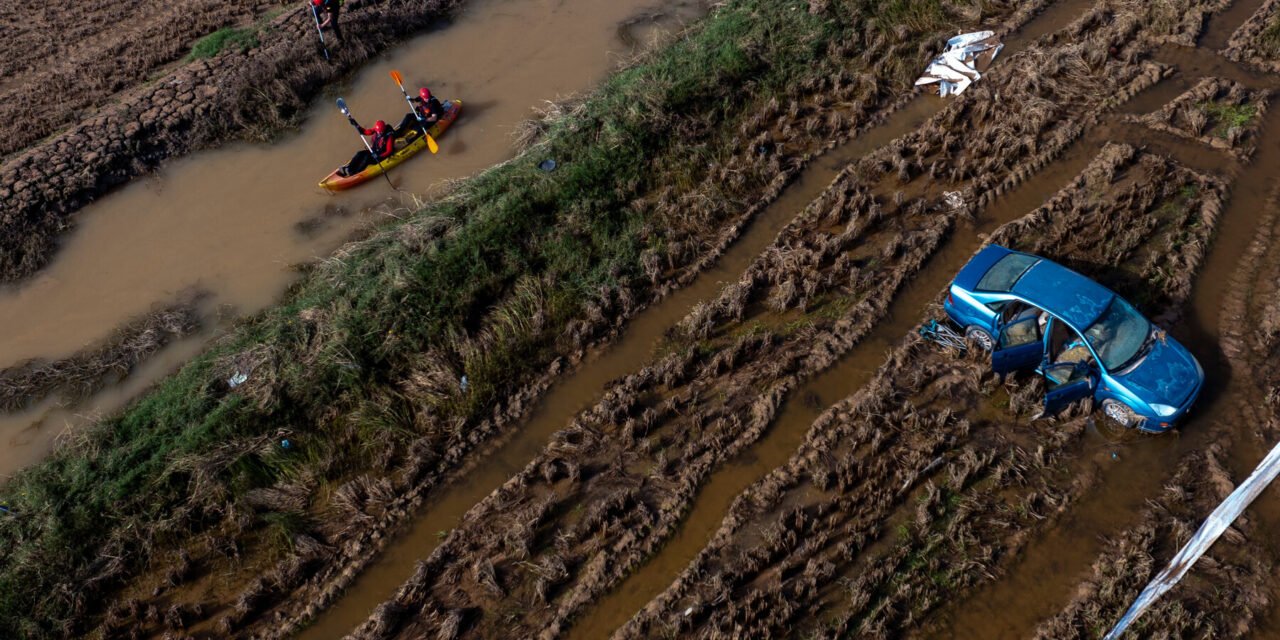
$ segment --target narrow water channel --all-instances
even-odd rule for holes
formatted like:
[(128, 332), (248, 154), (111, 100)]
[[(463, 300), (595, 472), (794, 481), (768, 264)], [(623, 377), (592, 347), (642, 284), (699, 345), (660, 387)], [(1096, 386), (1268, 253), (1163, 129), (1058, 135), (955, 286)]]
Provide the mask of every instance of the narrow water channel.
[[(213, 294), (209, 303), (245, 316), (276, 302), (298, 275), (292, 266), (328, 256), (358, 228), (414, 206), (414, 194), (429, 194), (447, 181), (471, 175), (513, 156), (512, 132), (546, 102), (589, 90), (662, 29), (670, 30), (705, 11), (704, 0), (476, 0), (455, 20), (394, 50), (318, 101), (305, 117), (301, 130), (272, 145), (237, 144), (183, 158), (81, 210), (78, 225), (47, 268), (23, 284), (0, 291), (0, 369), (34, 358), (59, 359), (105, 338), (114, 328), (193, 287)], [(399, 193), (381, 179), (336, 196), (320, 189), (316, 183), (362, 145), (332, 102), (340, 94), (365, 127), (377, 119), (397, 122), (407, 108), (388, 72), (399, 69), (412, 86), (428, 85), (437, 96), (464, 100), (463, 116), (440, 140), (440, 154), (416, 157), (389, 174)], [(64, 426), (88, 422), (92, 416), (118, 409), (127, 399), (112, 390), (74, 408), (46, 404), (0, 419), (0, 477), (42, 458)], [(168, 350), (166, 364), (137, 372), (129, 387), (136, 391), (175, 368), (195, 350), (188, 346)]]

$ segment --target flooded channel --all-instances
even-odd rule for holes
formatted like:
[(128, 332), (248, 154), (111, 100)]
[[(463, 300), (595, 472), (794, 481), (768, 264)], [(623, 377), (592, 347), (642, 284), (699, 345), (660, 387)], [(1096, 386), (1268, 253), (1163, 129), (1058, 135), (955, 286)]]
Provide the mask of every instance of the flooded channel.
[[(678, 531), (649, 559), (572, 626), (568, 637), (582, 640), (608, 637), (667, 587), (709, 542), (736, 498), (753, 483), (784, 463), (802, 443), (810, 425), (828, 406), (863, 386), (884, 361), (885, 353), (920, 321), (924, 309), (934, 301), (954, 273), (980, 247), (981, 235), (1032, 210), (1078, 174), (1096, 154), (1102, 142), (1092, 139), (1079, 142), (1053, 165), (1061, 170), (1040, 172), (1024, 184), (1001, 197), (981, 216), (977, 225), (957, 228), (941, 248), (894, 298), (886, 314), (867, 335), (833, 366), (792, 391), (762, 438), (738, 456), (713, 473), (702, 486)], [(1084, 12), (1089, 1), (1059, 2), (1005, 41), (1011, 54), (1043, 35), (1059, 29)], [(826, 164), (830, 180), (848, 162), (915, 128), (894, 117), (878, 131), (887, 139), (876, 143), (863, 138), (848, 146), (862, 149), (839, 156), (834, 153)], [(931, 99), (935, 111), (943, 102)]]
[[(250, 315), (274, 303), (298, 276), (292, 266), (325, 257), (347, 239), (357, 227), (415, 206), (414, 194), (429, 194), (447, 181), (470, 175), (512, 157), (512, 132), (543, 103), (589, 89), (662, 29), (669, 30), (705, 11), (702, 0), (629, 0), (603, 3), (584, 0), (478, 0), (452, 22), (395, 50), (328, 94), (306, 116), (301, 130), (275, 145), (236, 144), (181, 159), (81, 210), (77, 227), (57, 253), (54, 262), (28, 282), (0, 291), (0, 369), (34, 358), (56, 360), (104, 339), (116, 326), (194, 287), (212, 294), (211, 303)], [(399, 69), (413, 87), (428, 85), (437, 96), (464, 100), (463, 116), (440, 140), (440, 154), (415, 158), (389, 174), (398, 192), (381, 179), (336, 196), (320, 189), (316, 182), (345, 161), (362, 144), (332, 103), (341, 94), (365, 127), (378, 118), (396, 122), (407, 108), (388, 72)], [(126, 400), (112, 391), (74, 409), (49, 405), (0, 419), (0, 437), (5, 444), (0, 476), (43, 457), (62, 425), (119, 408)], [(136, 372), (135, 393), (177, 364)]]
[[(1099, 437), (1087, 438), (1085, 456), (1099, 486), (1071, 508), (1064, 518), (1030, 544), (1007, 575), (968, 595), (942, 617), (933, 637), (974, 639), (1031, 637), (1036, 625), (1064, 607), (1102, 549), (1104, 540), (1136, 522), (1142, 503), (1156, 494), (1183, 456), (1212, 444), (1210, 430), (1215, 423), (1240, 414), (1234, 408), (1246, 400), (1240, 396), (1220, 346), (1223, 326), (1222, 307), (1231, 277), (1255, 234), (1260, 217), (1269, 205), (1274, 186), (1272, 178), (1280, 167), (1280, 113), (1272, 108), (1263, 119), (1260, 149), (1253, 160), (1243, 167), (1193, 142), (1174, 150), (1153, 149), (1199, 171), (1220, 175), (1231, 183), (1230, 197), (1218, 225), (1217, 234), (1195, 283), (1187, 316), (1171, 332), (1196, 355), (1206, 371), (1206, 385), (1194, 413), (1175, 435), (1112, 444)], [(1173, 46), (1160, 48), (1154, 59), (1177, 67), (1177, 75), (1148, 92), (1164, 99), (1157, 102), (1144, 95), (1126, 107), (1126, 111), (1143, 112), (1154, 110), (1203, 77), (1229, 77), (1252, 87), (1277, 88), (1277, 80), (1241, 67), (1205, 49), (1207, 42), (1225, 43), (1232, 32), (1262, 4), (1260, 0), (1236, 1), (1229, 10), (1213, 18), (1197, 49)], [(1236, 446), (1233, 467), (1246, 473), (1265, 451), (1242, 454)], [(1237, 440), (1249, 440), (1250, 425), (1241, 420)], [(1253, 511), (1266, 508), (1264, 500)]]

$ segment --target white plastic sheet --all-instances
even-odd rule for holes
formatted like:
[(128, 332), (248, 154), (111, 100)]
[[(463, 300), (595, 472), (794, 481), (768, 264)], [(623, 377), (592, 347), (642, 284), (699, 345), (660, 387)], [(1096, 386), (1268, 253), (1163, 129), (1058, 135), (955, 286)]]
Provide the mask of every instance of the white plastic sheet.
[(1175, 585), (1241, 513), (1280, 473), (1280, 444), (1277, 444), (1252, 473), (1207, 519), (1196, 533), (1156, 578), (1151, 581), (1111, 631), (1105, 636), (1105, 640), (1115, 640), (1162, 595)]
[(945, 50), (929, 64), (924, 73), (916, 82), (917, 86), (932, 84), (937, 84), (939, 93), (942, 97), (961, 94), (975, 81), (981, 78), (982, 74), (995, 58), (1004, 46), (997, 40), (993, 31), (981, 31), (959, 35), (950, 39)]

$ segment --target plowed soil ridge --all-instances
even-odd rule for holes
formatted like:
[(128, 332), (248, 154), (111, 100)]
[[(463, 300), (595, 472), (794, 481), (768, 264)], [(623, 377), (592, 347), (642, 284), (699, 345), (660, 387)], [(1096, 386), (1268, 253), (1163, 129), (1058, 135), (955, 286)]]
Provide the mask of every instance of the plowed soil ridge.
[[(683, 322), (672, 355), (622, 382), (509, 484), (474, 511), (362, 633), (371, 638), (393, 634), (407, 612), (423, 611), (402, 633), (412, 635), (459, 625), (493, 625), (481, 611), (517, 611), (529, 630), (552, 636), (580, 603), (590, 601), (667, 536), (707, 472), (760, 436), (784, 395), (804, 376), (827, 365), (873, 325), (897, 287), (935, 250), (954, 217), (969, 214), (943, 204), (942, 190), (954, 186), (982, 204), (1023, 179), (1077, 136), (1084, 123), (1066, 114), (1094, 113), (1160, 78), (1161, 68), (1138, 62), (1125, 64), (1123, 55), (1089, 75), (1069, 74), (1070, 82), (1010, 87), (1007, 78), (1018, 78), (1016, 57), (1005, 63), (1015, 70), (957, 104), (915, 133), (850, 168), (717, 302), (695, 309)], [(992, 118), (986, 90), (1017, 94), (1018, 89), (1039, 93), (1038, 98), (1004, 103), (1027, 110), (1019, 117)], [(1038, 155), (1019, 160), (1028, 147), (1005, 148), (1001, 141), (1023, 139), (1031, 131), (1042, 137)], [(910, 194), (919, 171), (934, 178), (919, 197)], [(1109, 17), (1094, 15), (1079, 22), (1081, 30), (1111, 23)], [(542, 619), (542, 597), (556, 603), (549, 623)], [(515, 539), (495, 538), (492, 531), (521, 531)], [(970, 137), (955, 133), (959, 121), (969, 123)], [(1042, 64), (1042, 54), (1028, 53), (1026, 64)], [(584, 514), (570, 508), (573, 504), (598, 505)], [(1062, 62), (1060, 68), (1076, 70), (1089, 66)], [(1092, 108), (1081, 108), (1075, 101), (1100, 101)], [(954, 156), (955, 149), (970, 149), (973, 155)], [(792, 314), (806, 322), (790, 324)]]
[[(50, 260), (59, 235), (74, 224), (73, 213), (111, 189), (158, 167), (162, 161), (235, 138), (266, 138), (288, 127), (322, 88), (383, 51), (446, 16), (462, 4), (461, 0), (351, 0), (342, 14), (345, 42), (333, 47), (331, 63), (319, 54), (314, 24), (304, 8), (297, 6), (266, 23), (257, 33), (258, 45), (243, 51), (231, 46), (213, 58), (186, 63), (157, 79), (119, 93), (85, 119), (53, 133), (49, 128), (83, 113), (80, 105), (103, 100), (91, 95), (80, 101), (74, 94), (67, 100), (71, 111), (60, 116), (46, 104), (0, 100), (1, 109), (21, 109), (8, 126), (22, 127), (34, 112), (49, 113), (50, 123), (35, 128), (44, 139), (5, 158), (0, 169), (0, 283), (30, 276)], [(150, 68), (173, 53), (134, 63), (127, 55), (119, 73), (95, 72), (105, 91), (138, 79), (130, 70)], [(30, 71), (23, 79), (62, 101), (77, 83), (58, 83), (61, 63), (46, 71)], [(161, 33), (104, 33), (117, 46), (133, 50), (133, 38), (170, 42), (167, 21), (177, 17), (161, 10), (153, 26)], [(214, 15), (193, 22), (201, 28), (222, 24), (228, 3), (218, 3)], [(123, 9), (119, 3), (106, 3), (115, 13), (95, 19), (129, 21), (137, 9)], [(199, 2), (184, 8), (205, 17)], [(176, 8), (183, 24), (189, 17)], [(63, 62), (76, 63), (74, 54)], [(189, 43), (177, 37), (172, 42)]]

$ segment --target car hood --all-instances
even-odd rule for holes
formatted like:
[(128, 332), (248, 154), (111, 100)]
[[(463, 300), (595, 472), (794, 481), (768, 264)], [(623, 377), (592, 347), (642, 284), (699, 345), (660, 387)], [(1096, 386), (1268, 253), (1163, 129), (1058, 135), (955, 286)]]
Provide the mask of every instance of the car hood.
[(1197, 387), (1201, 380), (1201, 371), (1193, 356), (1170, 336), (1163, 339), (1156, 339), (1146, 357), (1131, 371), (1116, 378), (1147, 403), (1160, 403), (1176, 407), (1181, 405)]

